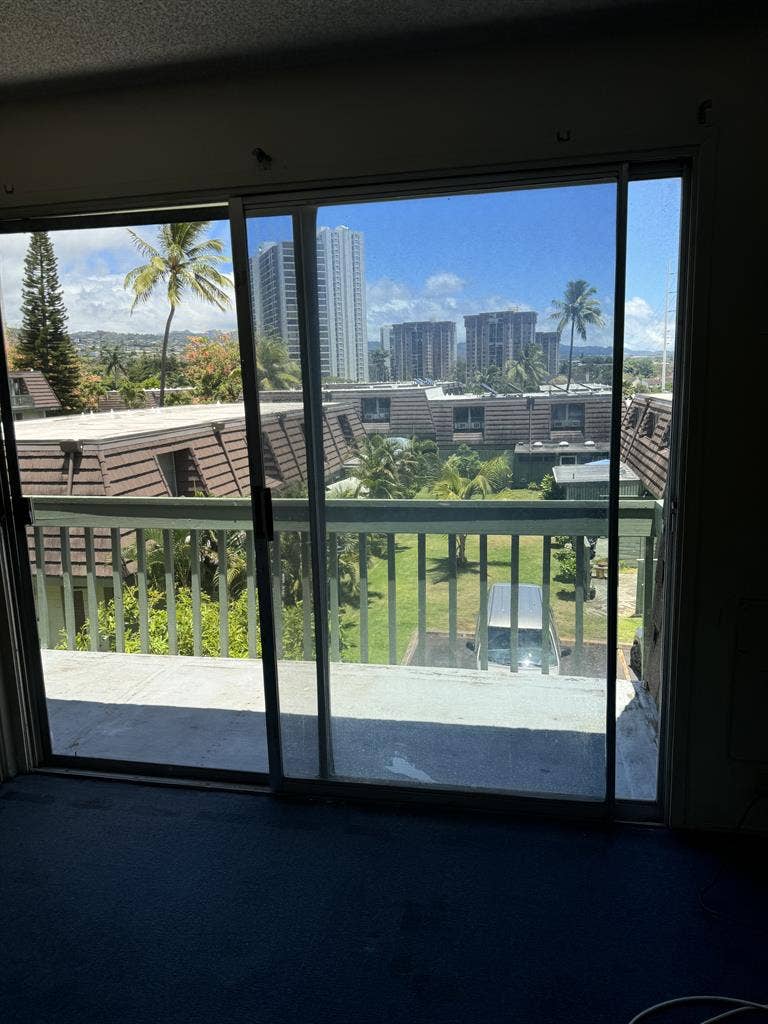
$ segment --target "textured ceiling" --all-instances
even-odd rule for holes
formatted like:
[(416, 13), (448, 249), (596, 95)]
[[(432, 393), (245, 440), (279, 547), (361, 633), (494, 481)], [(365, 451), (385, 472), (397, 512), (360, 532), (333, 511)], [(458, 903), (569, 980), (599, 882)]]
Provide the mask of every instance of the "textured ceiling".
[(2, 0), (2, 29), (0, 33), (0, 83), (2, 87), (141, 72), (145, 73), (197, 63), (249, 58), (257, 68), (273, 61), (299, 60), (313, 53), (334, 54), (380, 43), (397, 46), (399, 40), (439, 38), (440, 34), (519, 26), (564, 19), (594, 18), (630, 11), (644, 15), (697, 8), (695, 0), (208, 0)]

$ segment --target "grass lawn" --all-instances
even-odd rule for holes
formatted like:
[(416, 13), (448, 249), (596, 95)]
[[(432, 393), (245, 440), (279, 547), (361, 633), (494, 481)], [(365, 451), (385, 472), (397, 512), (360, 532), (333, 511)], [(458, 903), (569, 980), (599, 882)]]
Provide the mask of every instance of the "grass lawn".
[[(417, 625), (417, 535), (398, 534), (396, 540), (397, 617), (397, 654), (401, 661)], [(448, 612), (447, 536), (429, 535), (426, 541), (427, 569), (427, 631), (448, 632)], [(384, 664), (388, 659), (387, 574), (386, 559), (374, 558), (368, 571), (369, 601), (369, 661)], [(459, 572), (457, 583), (457, 626), (459, 632), (474, 633), (479, 609), (480, 596), (479, 573), (479, 537), (470, 535), (467, 540), (467, 556), (470, 564)], [(551, 570), (551, 601), (557, 629), (562, 642), (573, 641), (575, 622), (574, 586), (555, 579), (560, 567), (552, 551)], [(540, 585), (542, 580), (542, 538), (522, 536), (520, 544), (520, 582)], [(488, 583), (509, 582), (510, 538), (501, 536), (488, 536)], [(604, 601), (584, 602), (584, 639), (605, 644), (607, 624)], [(346, 606), (341, 614), (347, 645), (342, 659), (353, 662), (359, 660), (359, 608)], [(639, 618), (619, 617), (619, 643), (631, 643)], [(526, 489), (516, 489), (493, 496), (498, 500), (536, 500), (539, 495)]]

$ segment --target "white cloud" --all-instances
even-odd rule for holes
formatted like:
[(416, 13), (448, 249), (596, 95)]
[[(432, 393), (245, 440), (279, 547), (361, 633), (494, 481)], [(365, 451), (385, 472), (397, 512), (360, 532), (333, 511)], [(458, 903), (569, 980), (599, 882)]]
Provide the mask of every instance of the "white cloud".
[(639, 321), (648, 320), (653, 317), (653, 310), (649, 303), (643, 298), (637, 296), (627, 300), (625, 304), (625, 318), (631, 317)]
[[(123, 287), (125, 272), (142, 261), (124, 227), (55, 232), (52, 236), (58, 261), (59, 274), (69, 318), (69, 328), (72, 332), (99, 330), (156, 334), (162, 332), (168, 312), (168, 306), (161, 290), (131, 314), (132, 294)], [(4, 319), (10, 326), (19, 326), (21, 318), (21, 292), (24, 259), (29, 239), (29, 235), (7, 235), (0, 238), (0, 283)], [(210, 329), (233, 330), (236, 325), (234, 306), (223, 312), (190, 296), (183, 301), (175, 315), (173, 329), (203, 332)], [(137, 232), (152, 241), (156, 229), (151, 227)]]
[(447, 320), (456, 318), (456, 297), (449, 295), (433, 295), (426, 290), (419, 292), (412, 290), (405, 284), (388, 278), (382, 278), (369, 284), (367, 288), (367, 307), (369, 327), (374, 338), (377, 334), (380, 326), (388, 323), (421, 320)]
[[(663, 313), (659, 313), (647, 300), (640, 296), (633, 296), (625, 301), (625, 347), (626, 351), (641, 350), (661, 350), (663, 343)], [(601, 299), (604, 323), (602, 329), (588, 328), (586, 343), (576, 336), (575, 343), (576, 349), (585, 345), (612, 347), (614, 324), (612, 295)], [(674, 345), (674, 317), (669, 317), (667, 335), (668, 347), (670, 352)], [(548, 315), (552, 310), (548, 310), (539, 320), (540, 324), (553, 324)], [(568, 327), (563, 333), (562, 344), (566, 346), (569, 340)]]
[[(664, 321), (663, 312), (659, 313), (642, 297), (636, 296), (627, 300), (625, 304), (625, 345), (627, 349), (661, 350), (663, 346), (664, 332)], [(675, 333), (674, 316), (669, 316), (667, 326), (667, 343), (669, 351), (673, 350)]]
[(456, 274), (449, 272), (441, 272), (428, 277), (425, 283), (425, 293), (432, 295), (449, 295), (464, 288), (465, 281)]

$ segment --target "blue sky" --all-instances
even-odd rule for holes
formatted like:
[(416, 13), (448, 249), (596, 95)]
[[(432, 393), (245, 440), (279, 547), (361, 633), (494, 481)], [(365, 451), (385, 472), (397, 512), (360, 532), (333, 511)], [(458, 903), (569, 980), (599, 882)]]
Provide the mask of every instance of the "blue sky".
[[(364, 232), (369, 334), (373, 341), (381, 324), (412, 319), (456, 319), (463, 338), (462, 314), (514, 306), (538, 311), (540, 329), (548, 329), (552, 298), (559, 297), (568, 279), (583, 277), (595, 286), (606, 318), (606, 328), (590, 335), (588, 343), (611, 344), (612, 333), (615, 226), (615, 185), (600, 184), (329, 207), (320, 210), (318, 225), (346, 225)], [(140, 261), (124, 228), (59, 232), (53, 236), (72, 330), (161, 331), (165, 305), (161, 297), (130, 315), (130, 295), (121, 287), (125, 272)], [(661, 341), (667, 267), (677, 259), (680, 194), (678, 179), (630, 183), (626, 336), (628, 348), (659, 348)], [(22, 264), (27, 242), (25, 235), (0, 237), (0, 269), (5, 317), (11, 325), (18, 324)], [(234, 309), (221, 313), (190, 300), (177, 311), (175, 327), (196, 331), (235, 328)], [(249, 220), (249, 244), (254, 252), (260, 241), (290, 238), (290, 218), (278, 217)], [(211, 234), (222, 239), (229, 254), (227, 224), (213, 223)], [(151, 240), (157, 228), (135, 229)]]

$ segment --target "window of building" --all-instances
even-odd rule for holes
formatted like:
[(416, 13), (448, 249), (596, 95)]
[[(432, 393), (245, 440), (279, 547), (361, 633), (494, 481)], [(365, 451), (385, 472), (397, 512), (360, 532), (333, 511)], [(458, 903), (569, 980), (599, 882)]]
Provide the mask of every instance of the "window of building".
[(560, 457), (560, 465), (573, 465), (577, 464), (577, 455), (564, 455)]
[(484, 429), (484, 406), (478, 406), (473, 407), (463, 406), (455, 406), (453, 412), (453, 426), (454, 432), (482, 432)]
[(205, 489), (191, 449), (185, 448), (161, 454), (155, 456), (157, 462), (170, 496), (178, 496), (191, 497), (204, 494)]
[(347, 415), (339, 415), (338, 420), (339, 426), (346, 441), (350, 444), (354, 443), (355, 437), (351, 424)]
[(176, 461), (174, 457), (174, 452), (156, 455), (157, 462), (170, 496), (178, 496), (178, 487), (176, 467)]
[(551, 430), (556, 431), (560, 430), (577, 431), (584, 431), (585, 407), (583, 403), (564, 403), (553, 404), (551, 415)]
[(652, 437), (655, 432), (657, 423), (657, 418), (656, 413), (648, 412), (643, 423), (643, 432), (646, 437)]
[(365, 423), (381, 423), (390, 421), (390, 399), (378, 397), (362, 399), (362, 421)]

